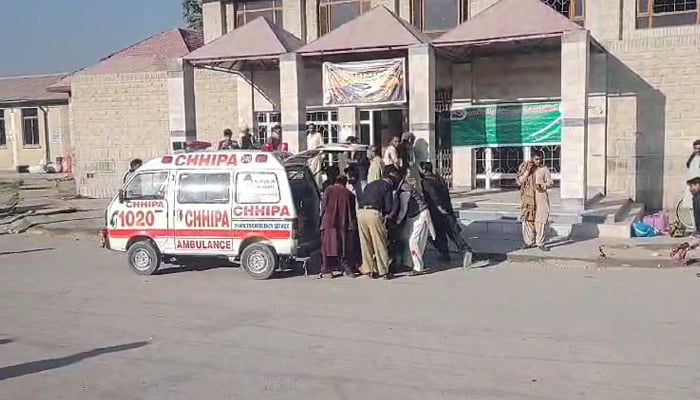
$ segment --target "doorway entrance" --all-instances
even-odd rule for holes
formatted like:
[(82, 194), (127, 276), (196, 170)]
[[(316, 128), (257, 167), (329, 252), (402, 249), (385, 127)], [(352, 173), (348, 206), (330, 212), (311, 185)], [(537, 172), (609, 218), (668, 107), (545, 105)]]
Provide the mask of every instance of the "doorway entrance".
[(381, 148), (387, 144), (392, 136), (401, 136), (402, 133), (407, 130), (407, 114), (405, 109), (377, 109), (373, 110), (360, 110), (360, 121), (361, 119), (359, 138), (360, 143), (370, 145), (376, 145)]

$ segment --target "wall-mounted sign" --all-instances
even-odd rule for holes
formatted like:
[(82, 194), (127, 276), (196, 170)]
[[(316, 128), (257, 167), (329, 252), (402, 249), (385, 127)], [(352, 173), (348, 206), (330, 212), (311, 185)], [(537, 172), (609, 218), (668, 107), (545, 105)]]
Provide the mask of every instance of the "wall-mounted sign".
[(467, 107), (451, 111), (451, 123), (452, 146), (484, 147), (557, 144), (561, 142), (562, 117), (559, 102), (548, 102), (546, 103), (531, 103), (501, 104)]
[(394, 59), (365, 61), (359, 62), (335, 63), (323, 63), (323, 104), (329, 106), (354, 105), (372, 105), (396, 103), (402, 103), (406, 101), (405, 61), (402, 57)]
[(51, 143), (55, 144), (59, 144), (62, 143), (62, 131), (59, 129), (54, 129), (51, 133)]

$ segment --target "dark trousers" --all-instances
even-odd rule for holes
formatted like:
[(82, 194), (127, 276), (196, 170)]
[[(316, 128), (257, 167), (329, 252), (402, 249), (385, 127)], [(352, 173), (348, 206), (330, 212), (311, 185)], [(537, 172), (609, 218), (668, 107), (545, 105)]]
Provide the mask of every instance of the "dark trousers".
[(462, 252), (472, 252), (471, 248), (461, 236), (461, 228), (458, 224), (458, 221), (453, 216), (449, 216), (436, 212), (433, 217), (433, 223), (436, 233), (436, 238), (433, 242), (436, 249), (444, 256), (449, 256), (449, 241), (454, 242), (458, 249)]
[(335, 256), (327, 256), (322, 254), (321, 274), (330, 274), (335, 271), (339, 271), (341, 270), (346, 273), (351, 274), (355, 273), (355, 269), (345, 260), (339, 257)]
[(698, 193), (693, 195), (693, 212), (695, 227), (696, 232), (700, 232), (700, 193)]

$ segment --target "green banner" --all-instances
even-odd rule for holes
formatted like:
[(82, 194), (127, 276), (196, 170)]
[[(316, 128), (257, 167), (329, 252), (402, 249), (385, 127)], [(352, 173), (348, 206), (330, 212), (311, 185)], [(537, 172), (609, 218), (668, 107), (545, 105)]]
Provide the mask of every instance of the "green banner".
[(453, 146), (467, 146), (472, 147), (534, 145), (551, 144), (560, 143), (562, 121), (559, 102), (542, 103), (503, 104), (480, 106), (474, 106), (451, 111), (451, 133)]

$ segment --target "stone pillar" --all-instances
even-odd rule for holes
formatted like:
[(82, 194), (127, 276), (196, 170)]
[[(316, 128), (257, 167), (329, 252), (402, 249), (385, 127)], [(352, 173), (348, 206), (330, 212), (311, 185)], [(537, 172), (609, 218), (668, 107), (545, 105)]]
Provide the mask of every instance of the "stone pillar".
[(408, 55), (408, 74), (409, 128), (416, 138), (415, 150), (417, 161), (423, 161), (428, 160), (435, 161), (436, 157), (435, 141), (435, 65), (436, 61), (433, 48), (427, 44), (409, 48)]
[(305, 133), (306, 111), (306, 102), (304, 88), (304, 76), (305, 72), (304, 68), (303, 59), (298, 55), (294, 53), (288, 53), (280, 55), (280, 105), (283, 139), (284, 142), (288, 143), (289, 151), (293, 153), (307, 149)]
[(226, 4), (220, 0), (203, 0), (202, 5), (203, 31), (205, 44), (223, 35), (227, 32), (227, 15)]
[(196, 140), (196, 108), (194, 82), (194, 67), (190, 64), (180, 58), (170, 64), (168, 70), (168, 93), (169, 115), (169, 129), (170, 143)]
[(591, 36), (595, 38), (599, 41), (616, 40), (621, 40), (622, 22), (623, 7), (629, 7), (633, 10), (632, 19), (632, 29), (635, 29), (636, 21), (636, 1), (626, 1), (622, 4), (623, 0), (586, 0), (584, 9), (585, 15), (585, 28), (590, 31)]
[[(247, 72), (240, 72), (237, 77), (237, 99), (238, 119), (239, 128), (246, 126), (253, 131), (255, 124), (255, 117), (253, 89), (251, 82), (251, 73), (246, 71)], [(234, 134), (238, 134), (238, 132), (234, 132)]]
[[(283, 28), (301, 40), (305, 40), (306, 36), (306, 0), (285, 0), (282, 2), (283, 6)], [(309, 2), (316, 4), (317, 1), (312, 0)]]
[(304, 40), (308, 43), (313, 41), (318, 38), (318, 18), (319, 12), (318, 1), (314, 0), (307, 0), (305, 5), (306, 15), (306, 37), (300, 39)]
[(396, 14), (401, 18), (410, 23), (412, 23), (411, 18), (411, 2), (414, 0), (399, 0), (398, 4), (398, 8)]
[(598, 194), (606, 195), (606, 170), (607, 148), (607, 54), (603, 53), (591, 54), (590, 63), (588, 105), (588, 139), (587, 176), (588, 194), (589, 198)]
[(232, 2), (228, 3), (225, 3), (225, 12), (226, 20), (225, 33), (231, 32), (233, 29), (237, 28), (236, 23), (235, 4)]
[(588, 30), (567, 32), (562, 36), (561, 57), (561, 100), (562, 122), (561, 155), (561, 194), (562, 202), (576, 208), (583, 208), (586, 200), (587, 183), (586, 179), (587, 163), (588, 128), (587, 114), (588, 110), (588, 89), (590, 42)]
[(453, 186), (456, 189), (464, 189), (469, 190), (473, 189), (474, 173), (474, 166), (473, 149), (470, 147), (460, 146), (458, 147), (453, 147), (453, 158), (452, 162), (453, 168), (452, 176)]
[[(338, 107), (338, 121), (340, 129), (339, 134), (339, 142), (345, 142), (348, 136), (354, 136), (359, 138), (359, 112), (357, 108), (353, 106), (345, 106), (341, 107)], [(348, 125), (352, 132), (348, 135), (344, 135), (343, 129), (347, 129)]]

